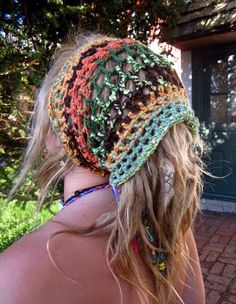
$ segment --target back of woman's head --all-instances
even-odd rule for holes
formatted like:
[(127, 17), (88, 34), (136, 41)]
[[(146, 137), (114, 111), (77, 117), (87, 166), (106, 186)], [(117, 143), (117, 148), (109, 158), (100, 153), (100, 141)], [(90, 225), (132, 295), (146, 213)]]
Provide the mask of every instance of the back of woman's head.
[[(182, 84), (172, 66), (162, 57), (154, 53), (144, 45), (134, 40), (103, 37), (99, 35), (89, 35), (88, 37), (80, 36), (74, 43), (62, 47), (55, 58), (54, 63), (41, 88), (36, 105), (31, 140), (28, 147), (20, 179), (31, 169), (35, 170), (35, 175), (39, 178), (41, 187), (40, 202), (44, 200), (50, 187), (57, 183), (76, 165), (86, 167), (94, 173), (110, 177), (110, 183), (119, 195), (117, 209), (104, 215), (96, 221), (95, 225), (83, 233), (105, 231), (109, 233), (107, 252), (108, 262), (114, 274), (130, 282), (137, 290), (143, 303), (152, 297), (159, 303), (166, 303), (171, 297), (178, 299), (173, 286), (178, 270), (188, 263), (185, 239), (186, 232), (192, 225), (199, 206), (199, 198), (202, 189), (201, 174), (203, 169), (201, 160), (196, 152), (196, 146), (202, 148), (197, 132), (198, 122), (189, 106), (186, 94)], [(135, 252), (137, 250), (152, 274), (156, 292), (152, 294), (141, 275), (135, 261)], [(47, 137), (61, 142), (51, 150), (46, 147)]]

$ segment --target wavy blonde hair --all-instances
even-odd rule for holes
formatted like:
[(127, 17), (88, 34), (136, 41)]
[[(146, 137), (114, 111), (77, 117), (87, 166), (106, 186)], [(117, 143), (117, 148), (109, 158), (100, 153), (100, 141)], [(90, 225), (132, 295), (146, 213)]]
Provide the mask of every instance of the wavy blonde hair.
[[(179, 123), (170, 129), (153, 154), (137, 173), (121, 186), (121, 193), (120, 202), (116, 209), (103, 215), (90, 227), (75, 232), (79, 234), (89, 234), (108, 233), (109, 237), (107, 245), (107, 261), (110, 269), (116, 278), (123, 278), (134, 286), (142, 304), (149, 303), (151, 299), (158, 303), (166, 303), (170, 300), (182, 302), (181, 298), (175, 290), (176, 273), (190, 265), (188, 251), (185, 240), (188, 229), (192, 228), (196, 214), (199, 210), (199, 199), (202, 192), (202, 181), (201, 177), (204, 167), (201, 158), (202, 144), (200, 139), (197, 135), (193, 136), (185, 124)], [(11, 192), (14, 193), (28, 172), (32, 170), (39, 181), (41, 190), (39, 198), (39, 207), (43, 203), (51, 186), (56, 184), (75, 166), (62, 148), (57, 154), (46, 151), (45, 137), (53, 132), (47, 109), (52, 82), (65, 62), (72, 54), (74, 50), (90, 41), (102, 37), (98, 35), (80, 36), (74, 42), (65, 45), (57, 52), (52, 68), (44, 80), (37, 99), (33, 121), (31, 137), (26, 153), (22, 169), (17, 183)], [(143, 207), (147, 210), (154, 234), (160, 240), (167, 262), (167, 275), (163, 276), (158, 269), (157, 265), (153, 264), (150, 257), (151, 250), (155, 249), (147, 238), (141, 218)], [(139, 236), (139, 253), (147, 268), (152, 274), (155, 289), (154, 294), (141, 275), (131, 245), (131, 240), (138, 234)], [(198, 154), (193, 147), (199, 146)], [(48, 252), (51, 258), (48, 246)]]

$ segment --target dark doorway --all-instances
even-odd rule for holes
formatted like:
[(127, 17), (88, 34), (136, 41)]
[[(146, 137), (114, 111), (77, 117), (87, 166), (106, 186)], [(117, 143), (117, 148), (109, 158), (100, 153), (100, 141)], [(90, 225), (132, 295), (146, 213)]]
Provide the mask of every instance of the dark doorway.
[(219, 179), (205, 178), (205, 182), (204, 195), (206, 198), (223, 199), (236, 201), (236, 45), (221, 46), (206, 50), (197, 50), (193, 52), (192, 60), (193, 74), (193, 107), (201, 122), (201, 134), (209, 148), (209, 154), (205, 159), (209, 171), (213, 174), (219, 177), (225, 177)]

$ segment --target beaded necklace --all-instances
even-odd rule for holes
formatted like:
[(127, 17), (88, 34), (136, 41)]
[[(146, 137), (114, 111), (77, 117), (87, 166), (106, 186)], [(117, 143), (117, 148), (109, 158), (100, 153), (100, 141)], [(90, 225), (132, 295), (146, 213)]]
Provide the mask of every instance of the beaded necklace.
[(166, 259), (163, 253), (163, 250), (160, 239), (158, 242), (156, 238), (155, 238), (151, 228), (149, 219), (148, 218), (147, 210), (144, 208), (142, 211), (142, 222), (144, 227), (145, 233), (150, 243), (157, 248), (158, 247), (159, 247), (158, 250), (152, 250), (151, 253), (151, 258), (152, 262), (154, 265), (158, 264), (158, 268), (162, 275), (166, 275)]
[(102, 184), (94, 186), (81, 190), (75, 191), (66, 201), (62, 203), (63, 207), (65, 207), (73, 203), (79, 198), (86, 195), (99, 190), (104, 189), (111, 187), (109, 184), (110, 183), (105, 183), (103, 184)]

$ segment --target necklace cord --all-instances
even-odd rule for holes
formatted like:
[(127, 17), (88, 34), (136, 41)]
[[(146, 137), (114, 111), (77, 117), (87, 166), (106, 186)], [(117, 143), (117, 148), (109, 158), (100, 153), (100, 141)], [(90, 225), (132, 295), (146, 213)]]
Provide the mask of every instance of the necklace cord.
[(109, 182), (98, 185), (86, 188), (87, 189), (79, 190), (75, 191), (66, 201), (62, 203), (63, 207), (65, 207), (71, 204), (79, 198), (83, 196), (99, 190), (104, 189), (111, 187), (109, 183), (107, 183)]

